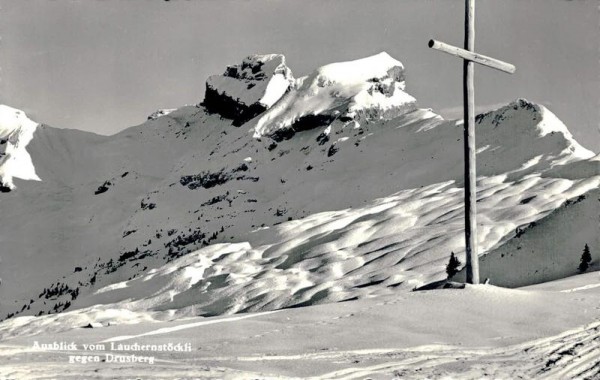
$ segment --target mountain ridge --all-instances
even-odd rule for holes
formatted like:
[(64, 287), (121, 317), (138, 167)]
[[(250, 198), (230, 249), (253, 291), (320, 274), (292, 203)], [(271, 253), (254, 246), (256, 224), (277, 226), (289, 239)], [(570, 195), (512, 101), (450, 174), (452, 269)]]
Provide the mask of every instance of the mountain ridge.
[[(441, 278), (450, 249), (462, 256), (461, 188), (462, 174), (462, 124), (416, 107), (416, 100), (405, 91), (403, 65), (384, 53), (352, 63), (329, 64), (282, 91), (278, 86), (265, 105), (249, 110), (263, 98), (273, 77), (291, 75), (280, 64), (285, 61), (279, 55), (252, 56), (238, 66), (253, 75), (239, 75), (244, 86), (254, 83), (252, 100), (232, 106), (240, 97), (228, 97), (228, 112), (198, 104), (151, 115), (146, 123), (107, 137), (38, 127), (28, 148), (42, 182), (19, 182), (16, 190), (0, 195), (0, 212), (9, 217), (0, 230), (2, 264), (1, 315), (32, 315), (89, 306), (95, 302), (160, 310), (173, 307), (187, 313), (213, 315), (337, 301), (406, 289)], [(515, 228), (547, 216), (562, 204), (597, 188), (600, 177), (589, 171), (567, 177), (559, 168), (578, 163), (594, 163), (593, 154), (574, 141), (567, 128), (545, 107), (520, 99), (498, 110), (478, 116), (478, 192), (480, 199), (482, 252), (494, 249), (509, 241)], [(152, 283), (152, 292), (140, 291), (133, 305), (121, 297), (141, 282)], [(26, 277), (25, 270), (40, 274), (39, 281), (23, 286), (18, 279)], [(373, 72), (354, 73), (357, 68), (374, 66)], [(520, 202), (537, 194), (544, 194), (528, 205)], [(278, 65), (256, 64), (262, 60)]]

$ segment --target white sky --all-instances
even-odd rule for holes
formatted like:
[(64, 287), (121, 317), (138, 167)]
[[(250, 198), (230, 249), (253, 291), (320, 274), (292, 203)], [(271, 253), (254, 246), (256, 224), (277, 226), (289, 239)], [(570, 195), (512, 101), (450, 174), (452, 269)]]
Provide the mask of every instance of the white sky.
[[(144, 121), (147, 115), (159, 108), (171, 108), (202, 101), (205, 81), (209, 75), (222, 73), (226, 65), (239, 62), (244, 56), (254, 53), (284, 53), (295, 76), (305, 75), (318, 66), (331, 62), (354, 59), (384, 51), (403, 62), (407, 69), (407, 89), (426, 108), (430, 107), (446, 116), (460, 116), (462, 64), (460, 60), (426, 48), (431, 37), (461, 46), (463, 30), (463, 0), (404, 0), (200, 1), (134, 1), (0, 0), (0, 69), (0, 102), (24, 110), (34, 119), (57, 127), (76, 128), (103, 134), (110, 134)], [(595, 0), (477, 0), (477, 51), (515, 64), (518, 72), (512, 76), (480, 67), (476, 69), (476, 99), (479, 109), (508, 102), (519, 97), (544, 104), (562, 119), (581, 143), (596, 152), (600, 151), (599, 124), (599, 53), (598, 6)]]

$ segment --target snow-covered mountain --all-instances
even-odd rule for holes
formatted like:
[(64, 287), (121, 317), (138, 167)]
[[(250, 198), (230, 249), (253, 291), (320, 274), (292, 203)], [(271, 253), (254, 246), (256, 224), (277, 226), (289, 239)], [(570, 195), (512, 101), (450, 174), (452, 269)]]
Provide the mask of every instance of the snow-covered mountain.
[[(208, 79), (206, 96), (202, 104), (154, 112), (145, 123), (108, 137), (72, 130), (57, 129), (32, 122), (21, 112), (8, 107), (0, 108), (0, 134), (6, 146), (0, 167), (4, 192), (0, 194), (0, 278), (0, 316), (40, 315), (85, 307), (92, 314), (114, 309), (129, 309), (133, 320), (149, 316), (164, 318), (186, 315), (215, 315), (341, 301), (406, 290), (445, 277), (445, 266), (452, 250), (464, 261), (462, 193), (462, 122), (445, 120), (428, 109), (422, 109), (407, 91), (403, 65), (385, 53), (363, 59), (327, 65), (302, 78), (294, 78), (282, 55), (254, 55)], [(483, 274), (507, 286), (529, 284), (576, 273), (573, 263), (586, 243), (597, 253), (600, 245), (589, 218), (571, 209), (596, 205), (600, 176), (597, 156), (575, 141), (564, 124), (545, 107), (522, 99), (477, 117), (479, 246), (482, 254), (491, 253), (482, 262)], [(585, 229), (585, 234), (561, 234), (561, 244), (537, 244), (527, 226), (538, 225), (536, 236), (553, 235), (567, 217), (574, 230)], [(504, 268), (535, 265), (540, 271), (517, 271), (506, 277)], [(562, 269), (548, 272), (547, 268), (558, 265)]]
[(4, 105), (0, 105), (0, 144), (2, 147), (0, 153), (0, 191), (7, 192), (14, 189), (13, 177), (25, 180), (40, 180), (36, 173), (30, 157), (26, 149), (27, 144), (31, 141), (38, 124), (29, 119), (22, 111)]

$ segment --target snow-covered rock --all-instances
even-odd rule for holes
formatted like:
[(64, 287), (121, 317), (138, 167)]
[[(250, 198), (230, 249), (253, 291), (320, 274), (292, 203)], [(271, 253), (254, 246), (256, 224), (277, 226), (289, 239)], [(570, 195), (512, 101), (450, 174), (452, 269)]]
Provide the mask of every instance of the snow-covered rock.
[(36, 172), (30, 156), (26, 149), (27, 146), (32, 139), (38, 124), (27, 117), (23, 111), (4, 105), (0, 105), (0, 189), (7, 191), (15, 188), (12, 178), (19, 178), (25, 180), (40, 180)]
[(294, 82), (292, 73), (285, 63), (285, 56), (278, 54), (270, 54), (268, 55), (252, 55), (244, 59), (241, 64), (228, 66), (224, 74), (209, 77), (206, 83), (205, 98), (203, 104), (209, 112), (216, 112), (227, 118), (232, 119), (236, 125), (240, 125), (273, 106), (284, 94)]
[(167, 115), (176, 110), (177, 109), (159, 109), (151, 114), (146, 118), (149, 120), (154, 120), (162, 116), (163, 116)]
[(254, 128), (254, 138), (266, 135), (279, 135), (290, 136), (290, 132), (299, 131), (329, 124), (336, 119), (348, 121), (363, 118), (369, 120), (390, 119), (412, 110), (416, 109), (416, 100), (405, 92), (404, 66), (384, 52), (373, 56), (353, 61), (329, 64), (318, 69), (308, 76), (297, 79), (293, 89), (276, 105), (260, 117)]

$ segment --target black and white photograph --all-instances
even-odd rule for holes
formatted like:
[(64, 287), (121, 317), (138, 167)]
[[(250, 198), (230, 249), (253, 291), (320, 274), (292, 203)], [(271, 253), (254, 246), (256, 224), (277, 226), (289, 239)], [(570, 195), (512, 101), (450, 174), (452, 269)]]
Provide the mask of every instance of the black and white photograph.
[(554, 379), (600, 380), (600, 4), (593, 0), (0, 0), (0, 380), (59, 379), (276, 379), (465, 380)]

